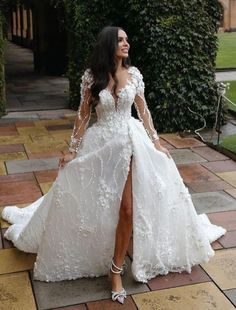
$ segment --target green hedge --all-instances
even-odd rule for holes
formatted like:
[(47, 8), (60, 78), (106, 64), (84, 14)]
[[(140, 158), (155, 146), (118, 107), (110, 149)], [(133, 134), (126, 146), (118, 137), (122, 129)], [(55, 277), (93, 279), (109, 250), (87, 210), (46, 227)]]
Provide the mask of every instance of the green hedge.
[(216, 32), (219, 25), (221, 7), (217, 1), (193, 0), (189, 1), (181, 0), (172, 0), (154, 1), (137, 0), (128, 2), (126, 9), (133, 18), (127, 19), (127, 26), (135, 46), (132, 57), (141, 69), (145, 77), (146, 85), (146, 96), (151, 109), (155, 124), (160, 131), (172, 131), (199, 128), (202, 124), (201, 118), (189, 112), (189, 108), (205, 117), (209, 127), (213, 124), (217, 96), (214, 78), (214, 71), (217, 46)]
[(6, 104), (5, 90), (5, 86), (4, 61), (4, 49), (5, 41), (3, 33), (4, 18), (2, 13), (0, 9), (0, 116), (4, 114), (5, 114)]
[(213, 125), (217, 96), (214, 78), (214, 72), (217, 44), (216, 32), (219, 25), (221, 13), (221, 6), (217, 0), (165, 0), (161, 1), (151, 0), (124, 0), (108, 2), (104, 0), (60, 0), (56, 2), (65, 7), (65, 24), (68, 28), (69, 38), (69, 64), (68, 75), (70, 82), (70, 100), (72, 108), (77, 108), (79, 103), (80, 77), (83, 72), (85, 62), (99, 30), (104, 26), (109, 24), (122, 26), (126, 29), (131, 41), (131, 55), (132, 63), (139, 67), (144, 76), (146, 87), (146, 97), (158, 131), (169, 132), (178, 130), (193, 129), (202, 126), (202, 119), (198, 116), (189, 112), (189, 108), (205, 117), (209, 126)]
[(6, 106), (5, 85), (5, 62), (4, 51), (6, 38), (7, 28), (6, 19), (6, 15), (11, 7), (17, 3), (18, 3), (18, 0), (1, 0), (0, 3), (0, 116), (4, 115), (6, 111)]

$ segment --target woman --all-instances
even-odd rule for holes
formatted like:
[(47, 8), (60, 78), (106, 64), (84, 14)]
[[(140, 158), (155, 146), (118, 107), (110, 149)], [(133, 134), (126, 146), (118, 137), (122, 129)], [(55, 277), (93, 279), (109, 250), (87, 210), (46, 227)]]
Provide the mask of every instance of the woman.
[[(129, 45), (126, 33), (119, 27), (105, 27), (100, 34), (91, 57), (89, 68), (83, 74), (81, 88), (81, 101), (72, 136), (69, 151), (59, 162), (60, 170), (57, 178), (49, 192), (31, 205), (23, 209), (15, 207), (5, 207), (1, 217), (13, 224), (5, 233), (5, 237), (10, 240), (22, 251), (38, 253), (34, 268), (34, 278), (43, 281), (56, 281), (105, 275), (110, 266), (109, 276), (112, 283), (112, 300), (123, 303), (127, 295), (122, 285), (123, 262), (130, 238), (133, 229), (133, 251), (132, 274), (137, 281), (144, 282), (160, 274), (171, 272), (191, 271), (192, 266), (208, 260), (215, 253), (209, 244), (225, 233), (223, 228), (211, 224), (205, 214), (197, 215), (188, 192), (167, 149), (161, 145), (144, 97), (144, 82), (138, 69), (129, 65), (128, 59)], [(92, 105), (97, 113), (97, 121), (86, 130), (90, 117)], [(140, 120), (134, 119), (131, 115), (131, 107), (134, 102)]]

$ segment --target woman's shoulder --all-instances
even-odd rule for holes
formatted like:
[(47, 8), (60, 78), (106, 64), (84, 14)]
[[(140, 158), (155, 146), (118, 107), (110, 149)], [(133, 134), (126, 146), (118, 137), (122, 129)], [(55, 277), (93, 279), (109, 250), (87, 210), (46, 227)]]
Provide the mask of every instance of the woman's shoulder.
[(138, 79), (143, 79), (143, 78), (142, 74), (138, 68), (134, 66), (130, 66), (128, 69), (129, 73), (130, 73)]
[(130, 66), (128, 70), (132, 77), (132, 80), (135, 86), (136, 86), (137, 92), (142, 94), (144, 91), (145, 86), (144, 84), (143, 77), (140, 71), (137, 67), (133, 66)]
[(84, 72), (81, 79), (82, 80), (82, 84), (88, 84), (86, 85), (90, 88), (93, 83), (93, 76), (92, 72), (90, 68), (87, 68)]

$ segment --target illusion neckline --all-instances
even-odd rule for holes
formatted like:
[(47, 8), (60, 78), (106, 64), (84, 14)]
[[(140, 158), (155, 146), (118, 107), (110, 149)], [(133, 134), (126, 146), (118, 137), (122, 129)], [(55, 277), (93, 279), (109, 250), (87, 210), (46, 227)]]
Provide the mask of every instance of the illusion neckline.
[(131, 66), (127, 69), (127, 73), (128, 72), (130, 76), (129, 77), (126, 81), (126, 84), (118, 90), (117, 94), (117, 98), (116, 100), (112, 94), (111, 90), (107, 88), (107, 87), (102, 90), (105, 91), (110, 94), (110, 95), (112, 98), (114, 102), (116, 111), (117, 111), (118, 104), (121, 97), (120, 95), (128, 86), (132, 85), (133, 81), (133, 76), (131, 72), (130, 73), (130, 69), (133, 67)]

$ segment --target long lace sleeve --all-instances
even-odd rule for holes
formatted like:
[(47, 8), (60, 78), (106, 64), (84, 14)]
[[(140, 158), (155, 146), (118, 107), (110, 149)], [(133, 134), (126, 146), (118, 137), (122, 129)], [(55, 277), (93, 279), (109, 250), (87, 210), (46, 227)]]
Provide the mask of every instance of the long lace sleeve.
[(134, 100), (134, 104), (137, 111), (138, 116), (142, 123), (148, 135), (152, 141), (153, 142), (159, 139), (159, 137), (154, 127), (154, 126), (151, 114), (148, 108), (147, 103), (145, 99), (144, 90), (145, 86), (143, 80), (142, 74), (140, 72), (136, 67), (135, 70), (135, 75), (137, 84), (136, 87), (136, 95)]
[(91, 106), (89, 102), (90, 96), (91, 94), (90, 89), (93, 82), (92, 76), (88, 68), (84, 73), (82, 77), (81, 88), (81, 99), (76, 118), (74, 124), (73, 132), (72, 132), (70, 144), (69, 149), (70, 152), (78, 152), (81, 143), (89, 122), (91, 114)]

